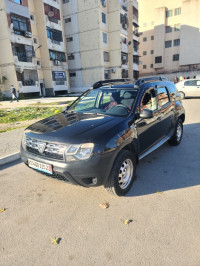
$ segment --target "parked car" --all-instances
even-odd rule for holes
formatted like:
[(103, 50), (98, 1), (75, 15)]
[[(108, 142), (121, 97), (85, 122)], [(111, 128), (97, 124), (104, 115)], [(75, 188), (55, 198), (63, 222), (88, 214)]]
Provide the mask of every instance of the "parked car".
[(200, 97), (200, 79), (188, 79), (180, 82), (176, 83), (176, 86), (181, 95), (181, 98), (184, 99), (186, 97)]
[(126, 80), (110, 80), (100, 81), (94, 84), (92, 88), (87, 91), (76, 100), (63, 112), (37, 122), (30, 126), (25, 130), (21, 145), (21, 160), (29, 167), (51, 177), (75, 184), (87, 187), (93, 187), (103, 185), (107, 191), (116, 195), (121, 196), (125, 195), (130, 189), (135, 178), (136, 164), (144, 157), (168, 141), (173, 145), (177, 145), (181, 142), (183, 131), (183, 123), (185, 119), (185, 112), (176, 88), (174, 84), (163, 78), (159, 77), (150, 77), (152, 78), (140, 79), (134, 84)]

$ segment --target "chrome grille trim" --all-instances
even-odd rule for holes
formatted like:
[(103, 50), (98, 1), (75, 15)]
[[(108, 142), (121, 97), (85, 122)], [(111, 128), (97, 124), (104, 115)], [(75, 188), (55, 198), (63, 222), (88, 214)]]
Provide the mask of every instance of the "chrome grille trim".
[[(28, 151), (38, 155), (47, 157), (62, 160), (64, 160), (64, 152), (66, 149), (68, 145), (62, 145), (51, 143), (39, 141), (37, 140), (26, 136), (26, 146)], [(44, 150), (41, 154), (39, 151), (39, 145), (43, 145), (44, 144), (46, 145)]]

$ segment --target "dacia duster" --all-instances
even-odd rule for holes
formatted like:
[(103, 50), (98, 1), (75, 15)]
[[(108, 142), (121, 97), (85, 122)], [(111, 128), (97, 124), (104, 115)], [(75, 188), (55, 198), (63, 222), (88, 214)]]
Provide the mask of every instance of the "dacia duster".
[(79, 185), (89, 187), (104, 185), (107, 191), (116, 195), (121, 196), (125, 195), (130, 189), (135, 178), (136, 166), (140, 159), (147, 155), (168, 141), (171, 145), (177, 145), (181, 142), (183, 131), (183, 123), (185, 119), (185, 112), (181, 102), (181, 98), (174, 84), (165, 78), (159, 77), (152, 77), (137, 80), (134, 84), (125, 79), (100, 81), (94, 84), (89, 90), (84, 93), (63, 112), (37, 122), (30, 126), (25, 130), (21, 145), (21, 159), (27, 166), (53, 178)]

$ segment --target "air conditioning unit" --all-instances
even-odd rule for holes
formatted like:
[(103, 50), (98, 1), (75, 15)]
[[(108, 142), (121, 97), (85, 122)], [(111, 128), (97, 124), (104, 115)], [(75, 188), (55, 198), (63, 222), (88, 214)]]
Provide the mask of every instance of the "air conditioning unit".
[(117, 72), (116, 71), (116, 68), (112, 68), (111, 71), (113, 73)]
[(54, 63), (56, 65), (60, 65), (60, 61), (59, 60), (55, 60)]
[(31, 38), (32, 38), (32, 33), (30, 32), (25, 32), (25, 36)]

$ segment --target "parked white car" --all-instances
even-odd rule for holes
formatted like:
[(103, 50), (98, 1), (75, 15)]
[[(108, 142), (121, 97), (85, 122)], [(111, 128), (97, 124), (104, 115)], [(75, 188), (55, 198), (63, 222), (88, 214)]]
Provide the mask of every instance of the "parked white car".
[(184, 99), (186, 97), (200, 97), (200, 79), (188, 79), (180, 82), (176, 83), (176, 86), (181, 95), (181, 98)]

